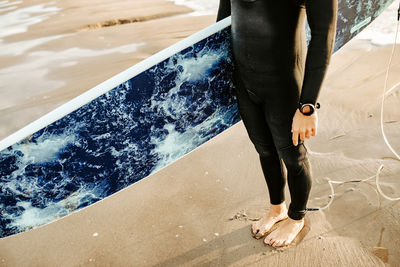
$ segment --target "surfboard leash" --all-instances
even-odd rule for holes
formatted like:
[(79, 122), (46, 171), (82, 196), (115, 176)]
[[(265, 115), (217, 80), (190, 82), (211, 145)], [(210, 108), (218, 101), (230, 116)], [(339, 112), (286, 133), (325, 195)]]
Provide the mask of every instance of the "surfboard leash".
[[(383, 122), (384, 101), (386, 96), (390, 94), (393, 90), (400, 86), (400, 81), (393, 86), (386, 92), (389, 73), (397, 42), (397, 38), (399, 29), (400, 19), (400, 0), (399, 2), (399, 7), (397, 11), (397, 25), (396, 27), (395, 38), (387, 66), (384, 83), (382, 97), (381, 101), (380, 120), (380, 125), (382, 136), (387, 146), (399, 161), (400, 160), (400, 156), (393, 148), (390, 144), (388, 140), (384, 131)], [(382, 190), (379, 184), (380, 173), (384, 166), (382, 163), (378, 168), (377, 173), (365, 179), (354, 180), (346, 181), (336, 181), (332, 180), (327, 177), (328, 181), (331, 191), (330, 199), (327, 205), (317, 208), (306, 208), (307, 211), (314, 211), (323, 210), (329, 207), (332, 203), (334, 199), (335, 193), (334, 189), (332, 184), (339, 184), (359, 182), (365, 182), (376, 177), (375, 182), (379, 194), (386, 199), (392, 201), (396, 201), (400, 200), (400, 197), (395, 198), (387, 196)]]

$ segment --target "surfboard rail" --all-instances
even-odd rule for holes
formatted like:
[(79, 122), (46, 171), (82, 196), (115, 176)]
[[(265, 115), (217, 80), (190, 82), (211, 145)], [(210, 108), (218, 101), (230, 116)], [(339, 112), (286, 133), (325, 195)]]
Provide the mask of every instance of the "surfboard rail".
[(173, 45), (164, 49), (121, 72), (65, 103), (25, 126), (19, 130), (0, 141), (0, 152), (5, 149), (22, 140), (69, 114), (118, 86), (155, 65), (194, 44), (231, 25), (231, 18), (230, 16), (203, 29), (179, 41)]

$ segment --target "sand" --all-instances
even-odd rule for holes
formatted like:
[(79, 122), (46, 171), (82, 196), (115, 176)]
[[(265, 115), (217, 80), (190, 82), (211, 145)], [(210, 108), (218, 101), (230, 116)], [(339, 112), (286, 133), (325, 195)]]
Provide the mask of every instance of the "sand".
[[(0, 78), (2, 82), (0, 88), (2, 96), (0, 100), (0, 139), (5, 137), (71, 99), (133, 65), (214, 22), (216, 16), (198, 16), (190, 17), (178, 15), (193, 12), (189, 8), (175, 5), (171, 2), (160, 0), (153, 1), (141, 0), (130, 1), (124, 0), (110, 2), (96, 0), (95, 2), (69, 1), (59, 1), (56, 6), (62, 10), (55, 12), (48, 12), (43, 15), (46, 19), (39, 23), (30, 26), (28, 31), (4, 37), (2, 47), (6, 52), (0, 53)], [(130, 19), (136, 19), (148, 18), (146, 21), (86, 30), (85, 27), (119, 19)], [(54, 6), (54, 2), (41, 1), (28, 2), (30, 6), (37, 6), (41, 3), (47, 3), (42, 9), (47, 10)], [(37, 13), (24, 13), (36, 17)], [(23, 9), (28, 7), (22, 6), (18, 9)], [(150, 19), (158, 16), (160, 19)]]
[[(248, 138), (243, 123), (239, 122), (213, 139), (191, 152), (183, 158), (143, 180), (93, 205), (45, 226), (0, 240), (0, 266), (280, 266), (400, 266), (400, 202), (386, 200), (377, 193), (374, 179), (361, 183), (334, 184), (335, 197), (328, 209), (307, 212), (306, 225), (293, 246), (279, 250), (265, 245), (250, 235), (250, 223), (268, 210), (268, 193), (256, 152)], [(1, 87), (0, 138), (5, 136), (68, 100), (143, 59), (214, 22), (215, 15), (188, 17), (189, 9), (162, 1), (114, 1), (112, 5), (100, 0), (90, 6), (75, 0), (56, 3), (62, 9), (42, 22), (29, 27), (27, 32), (11, 35), (3, 39), (4, 43), (27, 42), (48, 36), (67, 35), (30, 48), (15, 56), (2, 56), (0, 74), (11, 68), (25, 73), (27, 77), (9, 87)], [(391, 46), (376, 47), (355, 39), (334, 55), (319, 99), (320, 103), (318, 133), (306, 142), (312, 167), (313, 184), (308, 207), (324, 207), (329, 201), (330, 190), (327, 179), (346, 181), (368, 178), (375, 174), (380, 164), (385, 164), (381, 174), (381, 187), (390, 197), (400, 197), (400, 163), (385, 145), (380, 130), (380, 101), (386, 65), (391, 51)], [(386, 98), (384, 124), (385, 132), (395, 150), (400, 152), (400, 89)], [(136, 17), (146, 21), (86, 30), (86, 26), (119, 19), (132, 19)], [(389, 87), (397, 83), (400, 72), (399, 46), (393, 61), (388, 83)], [(39, 89), (22, 88), (24, 84), (31, 83), (35, 81)], [(48, 3), (44, 1), (31, 1), (29, 5)], [(291, 195), (286, 187), (287, 204)], [(42, 58), (38, 59), (31, 55), (35, 52)], [(142, 42), (146, 45), (131, 46)], [(11, 76), (0, 76), (11, 80)]]

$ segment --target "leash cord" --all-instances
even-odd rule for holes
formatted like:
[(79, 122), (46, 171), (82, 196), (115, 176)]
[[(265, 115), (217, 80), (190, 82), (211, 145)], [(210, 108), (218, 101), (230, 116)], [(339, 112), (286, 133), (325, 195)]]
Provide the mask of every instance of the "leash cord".
[[(400, 20), (400, 1), (399, 4), (399, 8), (397, 14), (397, 25), (395, 34), (395, 38), (386, 71), (382, 97), (381, 101), (380, 120), (380, 126), (382, 135), (386, 145), (395, 156), (400, 160), (400, 156), (393, 148), (390, 144), (388, 140), (384, 131), (383, 122), (383, 117), (384, 103), (385, 97), (391, 93), (395, 89), (400, 85), (400, 82), (399, 82), (393, 86), (386, 92), (387, 85), (389, 73), (394, 53), (397, 41), (397, 37), (399, 28)], [(378, 168), (376, 174), (369, 177), (365, 179), (360, 180), (342, 181), (337, 181), (331, 180), (327, 177), (328, 181), (331, 191), (331, 195), (329, 195), (330, 200), (329, 200), (328, 204), (322, 207), (316, 208), (306, 208), (307, 211), (312, 211), (323, 210), (329, 207), (332, 203), (334, 199), (335, 193), (334, 189), (332, 184), (340, 184), (358, 182), (364, 182), (371, 179), (376, 178), (375, 182), (379, 193), (386, 199), (391, 201), (395, 201), (400, 200), (400, 197), (394, 198), (388, 196), (384, 194), (379, 184), (379, 180), (380, 176), (379, 175), (384, 166), (382, 163)]]

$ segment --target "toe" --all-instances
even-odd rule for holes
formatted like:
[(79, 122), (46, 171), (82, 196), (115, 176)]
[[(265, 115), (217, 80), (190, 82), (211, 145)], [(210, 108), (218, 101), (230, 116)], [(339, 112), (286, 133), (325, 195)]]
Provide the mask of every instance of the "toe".
[(264, 228), (266, 227), (263, 227), (259, 229), (257, 233), (257, 238), (260, 238), (266, 235), (267, 234), (267, 230), (269, 230)]
[(272, 238), (269, 243), (271, 246), (275, 246), (275, 244), (278, 240), (279, 239)]
[(284, 244), (285, 240), (280, 240), (278, 246), (280, 247), (284, 246)]
[(265, 234), (260, 231), (262, 230), (260, 230), (255, 234), (255, 238), (259, 239), (263, 237), (264, 235)]
[(280, 240), (274, 240), (271, 245), (274, 247), (279, 247), (279, 244)]
[(251, 230), (251, 231), (254, 236), (257, 232), (257, 231), (253, 226)]
[(257, 227), (258, 229), (258, 225), (259, 224), (256, 223), (252, 224), (252, 233), (255, 234), (258, 232), (258, 231)]
[(257, 231), (253, 232), (253, 237), (257, 239), (259, 239), (259, 230), (255, 230)]
[(277, 240), (271, 240), (270, 243), (271, 246), (275, 247), (275, 242), (276, 244)]
[(270, 245), (271, 239), (268, 235), (264, 240), (264, 243), (268, 245)]

